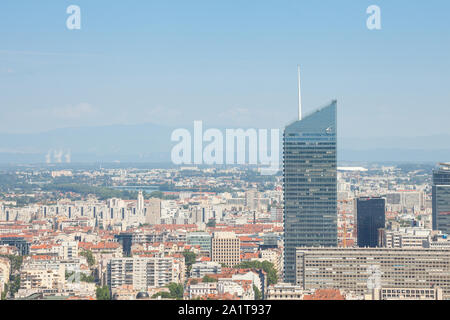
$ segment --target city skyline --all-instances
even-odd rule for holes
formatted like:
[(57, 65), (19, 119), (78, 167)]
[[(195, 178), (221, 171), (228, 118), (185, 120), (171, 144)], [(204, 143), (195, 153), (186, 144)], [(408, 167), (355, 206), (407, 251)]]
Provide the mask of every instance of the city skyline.
[(283, 135), (283, 182), (284, 216), (284, 234), (285, 282), (295, 283), (295, 249), (300, 247), (337, 246), (337, 143), (336, 139), (337, 125), (337, 101), (333, 101), (328, 105), (323, 107), (308, 115), (302, 115), (299, 106), (299, 120), (287, 125)]
[(275, 299), (297, 309), (309, 300), (429, 300), (450, 300), (450, 129), (448, 125), (450, 93), (450, 26), (448, 1), (331, 0), (311, 1), (286, 0), (164, 1), (14, 0), (0, 3), (0, 193), (0, 304), (28, 300), (140, 300), (162, 309), (166, 316), (209, 318), (258, 315), (270, 318), (287, 311)]

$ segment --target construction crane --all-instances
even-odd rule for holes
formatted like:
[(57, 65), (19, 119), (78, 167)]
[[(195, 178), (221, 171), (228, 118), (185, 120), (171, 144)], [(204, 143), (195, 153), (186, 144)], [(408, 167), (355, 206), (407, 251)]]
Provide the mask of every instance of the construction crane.
[(346, 219), (345, 210), (342, 212), (344, 224), (343, 227), (343, 246), (344, 248), (348, 247), (346, 245), (347, 232)]
[[(347, 241), (346, 243), (347, 237), (347, 233), (346, 216), (346, 211), (344, 207), (342, 211), (341, 210), (343, 222), (343, 236), (342, 243), (344, 248), (348, 247), (347, 246)], [(345, 204), (349, 201), (347, 200), (341, 200), (340, 202), (344, 203)]]

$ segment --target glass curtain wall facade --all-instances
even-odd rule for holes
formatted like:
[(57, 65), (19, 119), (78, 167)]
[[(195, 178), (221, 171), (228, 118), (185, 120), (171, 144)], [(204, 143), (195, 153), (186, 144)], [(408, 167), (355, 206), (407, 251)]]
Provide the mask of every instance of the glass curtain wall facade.
[(368, 247), (374, 248), (378, 246), (378, 239), (379, 229), (385, 228), (385, 199), (378, 197), (369, 198), (367, 197), (357, 198), (356, 204), (357, 220), (357, 240), (358, 246), (363, 248)]
[(450, 234), (450, 164), (441, 164), (439, 168), (433, 171), (432, 199), (432, 220), (433, 230), (439, 230), (446, 234)]
[(285, 282), (295, 283), (296, 258), (296, 247), (313, 247), (317, 246), (332, 247), (337, 247), (337, 151), (336, 144), (337, 122), (336, 118), (337, 108), (337, 100), (332, 103), (289, 125), (285, 129), (283, 139), (284, 209), (284, 270)]

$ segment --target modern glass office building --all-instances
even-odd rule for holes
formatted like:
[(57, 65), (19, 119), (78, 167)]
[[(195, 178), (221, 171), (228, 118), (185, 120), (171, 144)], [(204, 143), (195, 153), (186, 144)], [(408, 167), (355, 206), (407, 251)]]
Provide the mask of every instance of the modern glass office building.
[(317, 246), (332, 247), (337, 246), (337, 156), (336, 143), (337, 122), (336, 118), (337, 110), (337, 101), (332, 101), (332, 103), (289, 125), (285, 129), (283, 139), (284, 206), (284, 260), (285, 281), (289, 283), (295, 283), (296, 265), (295, 256), (297, 247), (313, 247)]
[(432, 199), (432, 222), (433, 230), (439, 230), (446, 234), (450, 234), (450, 163), (441, 163), (439, 167), (435, 170), (433, 172)]
[(210, 233), (204, 232), (193, 232), (187, 234), (186, 239), (187, 243), (194, 246), (199, 245), (203, 253), (207, 253), (209, 257), (211, 254), (211, 241), (212, 237)]
[(385, 199), (380, 197), (361, 197), (356, 200), (357, 226), (357, 240), (358, 246), (363, 248), (367, 247), (374, 248), (378, 246), (378, 239), (379, 229), (385, 228)]

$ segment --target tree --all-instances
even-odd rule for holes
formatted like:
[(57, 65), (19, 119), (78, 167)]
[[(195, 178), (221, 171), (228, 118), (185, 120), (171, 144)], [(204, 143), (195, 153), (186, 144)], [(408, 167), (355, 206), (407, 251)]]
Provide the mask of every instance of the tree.
[(152, 298), (155, 298), (153, 299), (160, 297), (164, 299), (171, 299), (172, 297), (170, 293), (168, 292), (159, 292), (157, 293), (153, 295), (152, 294)]
[(152, 191), (148, 197), (151, 198), (155, 198), (164, 199), (164, 193), (160, 191), (153, 191), (153, 193)]
[(23, 261), (23, 257), (22, 256), (8, 255), (0, 255), (0, 257), (4, 257), (9, 259), (11, 264), (11, 273), (16, 272), (14, 271), (19, 271), (21, 267)]
[(202, 278), (202, 282), (209, 283), (213, 282), (217, 282), (218, 280), (215, 278), (211, 277), (207, 275), (206, 275)]
[(267, 273), (268, 279), (268, 284), (271, 285), (276, 284), (278, 281), (278, 277), (276, 269), (274, 267), (273, 263), (272, 263), (268, 261), (263, 261), (262, 264), (262, 269)]
[(91, 251), (89, 250), (84, 250), (80, 252), (80, 255), (84, 256), (87, 260), (89, 267), (93, 267), (91, 266), (95, 265), (95, 259)]
[(164, 200), (174, 200), (178, 198), (178, 196), (174, 195), (165, 195), (163, 192), (159, 191), (152, 191), (148, 197), (149, 198), (158, 198)]
[(74, 273), (75, 272), (71, 272), (65, 271), (65, 279), (68, 280)]
[(216, 220), (214, 219), (210, 219), (206, 225), (208, 227), (216, 227)]
[(169, 292), (159, 292), (153, 295), (152, 298), (157, 298), (159, 297), (167, 299), (183, 299), (184, 289), (183, 285), (175, 283), (171, 282), (173, 283), (170, 283), (166, 286), (169, 290)]
[(272, 262), (266, 261), (261, 262), (259, 261), (245, 261), (240, 263), (240, 264), (235, 266), (235, 268), (244, 269), (260, 269), (264, 270), (267, 274), (268, 283), (269, 285), (276, 284), (278, 281), (277, 271), (276, 271)]
[(10, 277), (9, 290), (11, 294), (12, 295), (13, 295), (19, 290), (20, 286), (21, 278), (20, 279), (20, 274), (15, 274), (17, 275), (11, 275)]
[(253, 288), (255, 296), (255, 300), (260, 300), (262, 299), (262, 295), (261, 292), (256, 285), (253, 285)]
[(185, 250), (183, 253), (183, 255), (185, 258), (185, 263), (187, 268), (187, 272), (190, 272), (193, 262), (194, 264), (196, 260), (196, 254), (193, 252)]
[(11, 295), (13, 295), (19, 290), (21, 281), (20, 274), (19, 272), (23, 261), (23, 257), (21, 256), (9, 255), (0, 255), (0, 257), (4, 257), (9, 259), (11, 267), (9, 279), (9, 284), (5, 285), (5, 289), (3, 293), (1, 298), (5, 300), (8, 291)]
[(196, 254), (193, 252), (185, 250), (183, 253), (183, 255), (185, 258), (185, 264), (188, 266), (194, 264), (196, 260)]
[(8, 290), (8, 286), (9, 285), (5, 284), (1, 295), (0, 300), (5, 300), (7, 295)]
[(101, 287), (97, 287), (96, 292), (96, 296), (97, 300), (111, 300), (110, 291), (108, 286), (105, 286)]
[(82, 273), (80, 273), (80, 281), (82, 282), (86, 282), (91, 283), (95, 282), (95, 280), (94, 275), (91, 274), (87, 276), (86, 274)]
[(181, 299), (183, 298), (184, 290), (183, 285), (171, 282), (167, 287), (169, 288), (170, 294), (171, 297), (177, 299)]

